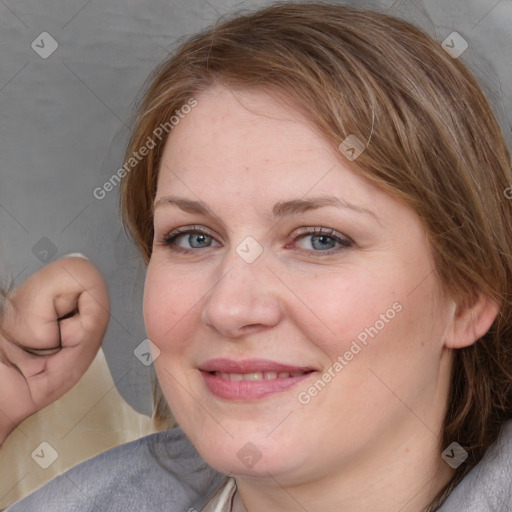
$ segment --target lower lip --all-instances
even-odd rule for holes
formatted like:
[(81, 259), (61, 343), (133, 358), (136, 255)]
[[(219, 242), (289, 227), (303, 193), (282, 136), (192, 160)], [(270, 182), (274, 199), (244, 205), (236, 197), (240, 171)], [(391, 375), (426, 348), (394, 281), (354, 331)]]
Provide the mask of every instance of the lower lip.
[(312, 375), (312, 372), (295, 377), (279, 378), (266, 380), (250, 381), (240, 380), (242, 381), (230, 381), (208, 372), (200, 371), (207, 387), (212, 394), (220, 398), (231, 400), (243, 400), (260, 399), (278, 393), (286, 391)]

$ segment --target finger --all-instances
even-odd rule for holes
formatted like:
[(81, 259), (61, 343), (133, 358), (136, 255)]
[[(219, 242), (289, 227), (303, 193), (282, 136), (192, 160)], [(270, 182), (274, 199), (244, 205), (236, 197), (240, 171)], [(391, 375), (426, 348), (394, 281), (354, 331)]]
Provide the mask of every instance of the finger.
[(24, 350), (29, 353), (35, 355), (40, 356), (51, 355), (56, 353), (60, 351), (61, 347), (59, 345), (59, 347), (51, 349), (31, 349), (27, 347), (23, 347)]
[(100, 347), (108, 325), (109, 311), (105, 309), (105, 303), (108, 299), (106, 287), (100, 287), (81, 293), (78, 299), (77, 313), (64, 319), (59, 322), (62, 347), (60, 351), (47, 357), (47, 366), (46, 370), (47, 380), (45, 384), (47, 394), (52, 397), (64, 393), (73, 387), (90, 365)]
[[(17, 343), (16, 344), (21, 348), (27, 352), (32, 354), (42, 356), (55, 354), (62, 349), (62, 334), (61, 332), (59, 342), (59, 346), (54, 348), (46, 349), (36, 349), (27, 347)], [(59, 317), (57, 320), (59, 323), (59, 331), (61, 330), (60, 323), (64, 320), (71, 318), (78, 314), (78, 309), (76, 306), (77, 301), (73, 301), (73, 309), (69, 312)], [(62, 309), (62, 306), (56, 306), (56, 310)]]
[(55, 354), (37, 358), (45, 364), (44, 371), (34, 376), (30, 385), (35, 400), (42, 405), (50, 403), (71, 389), (80, 379), (92, 362), (101, 345), (104, 329), (87, 332), (83, 327), (80, 315), (76, 315), (61, 322), (62, 348)]

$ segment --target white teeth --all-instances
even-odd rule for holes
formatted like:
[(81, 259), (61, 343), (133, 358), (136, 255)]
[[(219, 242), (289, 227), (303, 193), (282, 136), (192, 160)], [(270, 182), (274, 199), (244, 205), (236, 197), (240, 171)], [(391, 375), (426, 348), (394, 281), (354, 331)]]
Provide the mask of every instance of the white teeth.
[(215, 374), (225, 380), (234, 381), (242, 381), (240, 380), (249, 381), (272, 380), (279, 378), (286, 378), (302, 376), (305, 372), (275, 372), (269, 371), (267, 372), (256, 372), (244, 374), (231, 373), (219, 372), (215, 372)]
[(263, 379), (263, 375), (262, 373), (254, 372), (256, 373), (243, 374), (243, 380), (250, 381), (261, 380)]

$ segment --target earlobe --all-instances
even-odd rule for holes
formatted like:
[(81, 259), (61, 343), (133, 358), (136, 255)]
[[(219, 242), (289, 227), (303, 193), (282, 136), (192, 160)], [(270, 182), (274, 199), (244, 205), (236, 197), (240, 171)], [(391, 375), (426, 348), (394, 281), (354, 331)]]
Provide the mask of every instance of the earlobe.
[(452, 324), (446, 337), (445, 344), (448, 348), (457, 349), (469, 346), (485, 335), (492, 325), (499, 311), (497, 304), (489, 297), (480, 294), (469, 303), (466, 303), (464, 308), (459, 306), (452, 320)]

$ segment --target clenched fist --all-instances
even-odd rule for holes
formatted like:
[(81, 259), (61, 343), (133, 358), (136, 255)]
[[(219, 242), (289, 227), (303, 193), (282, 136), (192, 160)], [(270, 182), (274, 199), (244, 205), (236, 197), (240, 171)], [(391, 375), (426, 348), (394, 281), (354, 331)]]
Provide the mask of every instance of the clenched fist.
[(4, 301), (0, 331), (0, 446), (11, 431), (23, 420), (60, 397), (75, 385), (92, 362), (101, 344), (108, 324), (110, 309), (107, 288), (99, 271), (85, 258), (78, 256), (70, 256), (51, 263), (31, 276)]

